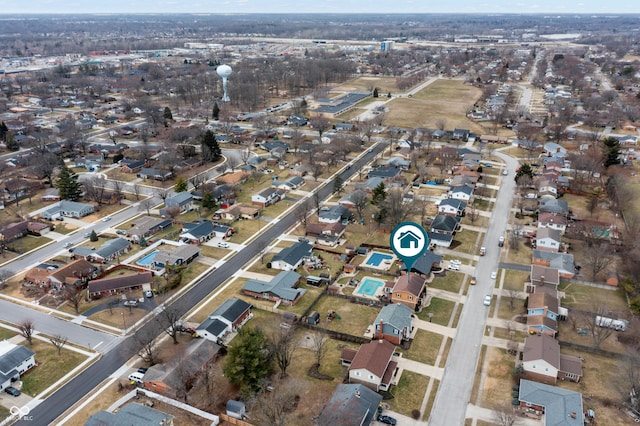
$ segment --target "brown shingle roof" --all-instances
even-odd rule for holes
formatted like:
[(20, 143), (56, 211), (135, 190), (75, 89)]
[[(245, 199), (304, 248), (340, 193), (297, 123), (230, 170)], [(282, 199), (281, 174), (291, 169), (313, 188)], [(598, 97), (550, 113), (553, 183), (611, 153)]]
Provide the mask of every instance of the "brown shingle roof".
[(554, 337), (546, 334), (527, 336), (523, 352), (523, 361), (526, 362), (540, 360), (544, 360), (559, 370), (560, 366), (560, 346)]
[(567, 373), (572, 373), (581, 376), (583, 375), (582, 364), (580, 358), (572, 356), (560, 354), (560, 371)]
[(538, 309), (546, 307), (551, 312), (558, 314), (559, 304), (558, 299), (550, 294), (542, 292), (538, 293), (529, 294), (529, 298), (528, 305), (527, 304), (528, 309)]
[(400, 291), (405, 291), (410, 293), (416, 296), (420, 296), (425, 284), (425, 279), (418, 274), (412, 273), (414, 274), (408, 274), (400, 275), (396, 281), (393, 288), (393, 292)]
[(153, 282), (153, 277), (151, 272), (144, 272), (140, 273), (106, 278), (90, 281), (88, 285), (89, 292), (92, 293), (136, 287), (145, 284)]
[(533, 316), (527, 316), (527, 326), (541, 325), (545, 326), (557, 332), (557, 322), (552, 319), (542, 315), (537, 315)]
[(79, 279), (88, 277), (95, 269), (91, 263), (83, 259), (79, 259), (61, 267), (52, 272), (50, 276), (62, 283), (75, 283)]
[(395, 345), (385, 340), (378, 340), (362, 345), (353, 359), (350, 369), (366, 369), (379, 377), (383, 377), (395, 350)]

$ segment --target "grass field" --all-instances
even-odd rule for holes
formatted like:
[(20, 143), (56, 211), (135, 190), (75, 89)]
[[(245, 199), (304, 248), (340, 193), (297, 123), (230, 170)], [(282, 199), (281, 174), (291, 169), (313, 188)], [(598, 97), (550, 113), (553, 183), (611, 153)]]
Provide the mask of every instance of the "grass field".
[(419, 410), (429, 382), (429, 377), (405, 370), (402, 375), (397, 386), (391, 389), (394, 399), (390, 403), (391, 409), (407, 416), (411, 416), (411, 412), (415, 409)]
[(458, 80), (437, 80), (410, 98), (394, 98), (388, 104), (390, 110), (386, 124), (402, 127), (417, 127), (438, 128), (438, 125), (443, 119), (446, 123), (446, 128), (463, 128), (479, 134), (488, 132), (483, 127), (466, 117), (466, 112), (481, 95), (481, 91)]
[(418, 330), (412, 343), (410, 350), (404, 352), (404, 357), (415, 361), (430, 365), (435, 365), (436, 358), (442, 342), (445, 337), (439, 334), (438, 334), (423, 330)]

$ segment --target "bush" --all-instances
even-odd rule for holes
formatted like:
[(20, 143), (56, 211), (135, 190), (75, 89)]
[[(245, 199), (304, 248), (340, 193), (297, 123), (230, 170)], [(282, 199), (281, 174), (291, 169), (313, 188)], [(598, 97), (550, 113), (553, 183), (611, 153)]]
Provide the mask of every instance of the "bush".
[(416, 420), (418, 420), (420, 417), (420, 410), (416, 409), (413, 409), (411, 413), (412, 418)]

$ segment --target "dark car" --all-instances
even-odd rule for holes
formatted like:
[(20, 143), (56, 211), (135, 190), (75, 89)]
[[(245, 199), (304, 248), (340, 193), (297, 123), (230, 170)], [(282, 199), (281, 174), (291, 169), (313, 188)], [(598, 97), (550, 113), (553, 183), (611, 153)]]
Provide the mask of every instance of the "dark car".
[(11, 386), (10, 386), (5, 389), (5, 392), (11, 395), (16, 397), (20, 395), (21, 393), (19, 390)]
[(137, 371), (142, 374), (145, 374), (148, 370), (148, 368), (144, 367), (139, 367)]
[(377, 417), (377, 421), (382, 423), (391, 425), (395, 425), (397, 424), (397, 420), (395, 418), (385, 415), (380, 415)]

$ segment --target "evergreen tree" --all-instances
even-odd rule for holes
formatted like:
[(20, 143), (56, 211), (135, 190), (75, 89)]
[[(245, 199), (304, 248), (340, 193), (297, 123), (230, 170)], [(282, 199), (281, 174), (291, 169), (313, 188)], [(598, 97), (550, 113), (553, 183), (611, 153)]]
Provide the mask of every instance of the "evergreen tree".
[(379, 96), (379, 91), (377, 87), (375, 87), (373, 91), (373, 95), (371, 95), (375, 98), (378, 98)]
[(214, 162), (220, 159), (222, 155), (222, 153), (217, 141), (216, 142), (215, 136), (211, 130), (207, 130), (202, 137), (201, 143), (202, 147), (203, 158), (207, 161)]
[(205, 209), (211, 210), (215, 208), (216, 206), (216, 201), (212, 193), (213, 192), (208, 191), (203, 194), (202, 205)]
[(343, 185), (344, 187), (344, 182), (341, 176), (338, 174), (334, 180), (333, 193), (335, 194), (339, 194), (344, 190)]
[(522, 176), (527, 176), (531, 179), (533, 179), (533, 169), (532, 169), (530, 164), (526, 163), (520, 167), (516, 173), (515, 177), (515, 181), (518, 182), (519, 178)]
[(212, 118), (215, 120), (219, 120), (219, 116), (220, 110), (219, 106), (217, 102), (215, 102), (213, 106), (212, 113)]
[(65, 165), (63, 164), (56, 180), (56, 187), (58, 187), (60, 199), (65, 200), (75, 201), (79, 199), (82, 192), (81, 185), (78, 181), (78, 177), (76, 173), (71, 170)]
[(620, 158), (619, 160), (620, 151), (620, 146), (619, 142), (616, 138), (608, 137), (603, 140), (604, 148), (603, 146), (605, 160), (603, 165), (608, 168), (610, 166), (620, 164)]
[(259, 390), (261, 384), (271, 369), (272, 359), (269, 349), (269, 343), (267, 338), (263, 332), (259, 329), (244, 327), (239, 330), (238, 334), (228, 352), (227, 358), (223, 366), (223, 371), (230, 383), (240, 386), (242, 392), (251, 393)]
[(98, 241), (99, 238), (95, 230), (92, 230), (92, 231), (89, 237), (90, 241), (94, 242)]
[(187, 191), (188, 187), (188, 183), (182, 176), (178, 176), (177, 179), (174, 189), (175, 193), (183, 192)]
[(371, 203), (374, 205), (378, 206), (383, 204), (386, 198), (386, 191), (384, 183), (381, 182), (373, 191)]
[(4, 136), (5, 144), (6, 145), (8, 150), (11, 151), (18, 151), (20, 148), (19, 144), (16, 140), (14, 136), (10, 131), (9, 133), (8, 133)]
[(169, 107), (165, 107), (164, 109), (163, 118), (166, 120), (173, 120), (172, 113)]
[(145, 235), (142, 235), (139, 240), (138, 243), (141, 247), (147, 247), (149, 244), (144, 236)]
[(0, 140), (4, 140), (6, 136), (8, 133), (8, 127), (4, 121), (1, 123), (0, 124)]

